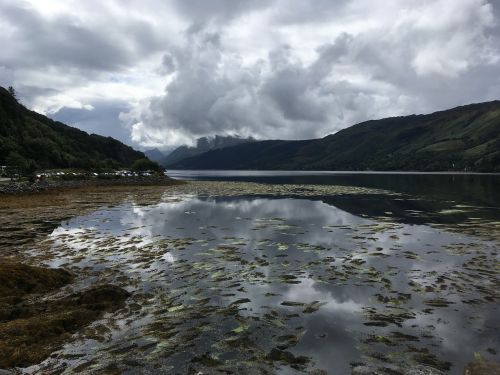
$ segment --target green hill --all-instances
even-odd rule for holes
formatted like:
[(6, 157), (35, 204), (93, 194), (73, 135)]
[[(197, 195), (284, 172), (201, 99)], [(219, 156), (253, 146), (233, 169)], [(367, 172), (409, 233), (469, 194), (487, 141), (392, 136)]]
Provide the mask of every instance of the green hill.
[(298, 141), (261, 141), (211, 151), (166, 166), (170, 168), (185, 169), (260, 169), (293, 170), (348, 170), (459, 171), (500, 172), (500, 100), (486, 103), (473, 104), (427, 115), (414, 115), (369, 121), (358, 124), (321, 139)]
[(135, 160), (146, 158), (144, 154), (112, 138), (91, 134), (50, 119), (38, 113), (29, 110), (22, 105), (4, 88), (0, 87), (0, 165), (15, 165), (30, 169), (41, 168), (81, 168), (85, 169), (127, 167), (131, 166)]

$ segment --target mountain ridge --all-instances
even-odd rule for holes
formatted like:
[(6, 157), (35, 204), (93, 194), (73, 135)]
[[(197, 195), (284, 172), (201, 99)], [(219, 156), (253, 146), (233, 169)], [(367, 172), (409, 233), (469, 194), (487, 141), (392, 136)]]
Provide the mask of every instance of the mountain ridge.
[(165, 158), (165, 154), (156, 148), (152, 148), (154, 149), (148, 149), (142, 152), (146, 155), (147, 159), (148, 158), (153, 161), (158, 162), (159, 162)]
[(365, 121), (319, 139), (292, 141), (275, 140), (261, 141), (206, 152), (198, 156), (188, 158), (166, 166), (172, 169), (222, 169), (351, 170), (451, 171), (500, 172), (500, 101), (496, 100), (489, 102), (472, 104), (426, 114), (391, 117), (383, 119)]
[(164, 166), (177, 162), (186, 158), (196, 156), (208, 151), (233, 146), (256, 141), (252, 138), (242, 138), (238, 136), (224, 136), (216, 135), (212, 137), (204, 137), (196, 139), (196, 146), (192, 147), (186, 146), (181, 146), (175, 149), (171, 152), (163, 159), (159, 162)]

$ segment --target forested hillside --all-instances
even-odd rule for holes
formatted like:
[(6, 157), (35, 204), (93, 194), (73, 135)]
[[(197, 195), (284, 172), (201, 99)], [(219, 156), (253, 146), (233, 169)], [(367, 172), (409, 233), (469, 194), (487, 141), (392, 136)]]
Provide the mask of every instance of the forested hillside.
[(83, 168), (87, 169), (100, 168), (114, 168), (122, 166), (130, 166), (136, 160), (145, 158), (144, 154), (110, 137), (105, 137), (94, 134), (89, 134), (80, 130), (52, 120), (38, 113), (29, 110), (17, 101), (8, 90), (0, 87), (0, 165), (16, 165), (23, 169), (52, 168)]

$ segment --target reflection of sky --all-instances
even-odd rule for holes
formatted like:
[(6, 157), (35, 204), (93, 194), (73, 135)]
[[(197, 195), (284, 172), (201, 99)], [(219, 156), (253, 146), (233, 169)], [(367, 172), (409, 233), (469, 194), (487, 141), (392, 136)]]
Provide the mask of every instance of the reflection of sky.
[[(257, 257), (264, 257), (269, 264), (258, 268), (266, 277), (262, 282), (247, 282), (244, 292), (233, 291), (232, 296), (215, 295), (210, 278), (195, 279), (195, 287), (207, 288), (205, 293), (225, 305), (238, 298), (250, 298), (245, 314), (257, 316), (271, 309), (301, 313), (301, 308), (280, 306), (283, 301), (311, 302), (318, 301), (324, 303), (317, 312), (292, 319), (290, 323), (303, 328), (301, 341), (291, 352), (312, 357), (318, 368), (330, 369), (337, 374), (349, 373), (349, 362), (359, 360), (357, 337), (363, 333), (386, 334), (397, 329), (394, 325), (377, 329), (363, 326), (363, 306), (383, 307), (374, 300), (374, 293), (413, 293), (408, 305), (416, 310), (421, 309), (423, 297), (412, 292), (409, 280), (425, 283), (429, 272), (442, 273), (451, 272), (463, 263), (466, 256), (457, 256), (444, 251), (442, 246), (454, 243), (472, 243), (472, 238), (440, 232), (427, 226), (380, 223), (353, 215), (320, 201), (292, 199), (202, 199), (191, 197), (172, 199), (166, 195), (164, 202), (151, 206), (124, 205), (70, 220), (52, 233), (56, 252), (58, 247), (64, 248), (65, 263), (73, 257), (77, 266), (118, 267), (122, 273), (138, 278), (138, 289), (152, 285), (164, 286), (167, 281), (177, 288), (185, 287), (181, 280), (175, 280), (175, 266), (178, 261), (218, 263), (233, 278), (247, 271), (245, 266), (237, 262), (223, 262), (207, 255), (207, 251), (221, 245), (235, 243), (234, 237), (244, 239), (237, 247), (240, 258), (252, 262)], [(498, 343), (493, 333), (484, 328), (492, 323), (494, 312), (458, 304), (447, 309), (437, 309), (431, 314), (418, 313), (415, 318), (404, 322), (401, 331), (418, 336), (427, 329), (443, 341), (430, 340), (448, 361), (460, 364), (453, 371), (460, 374), (460, 365), (469, 360), (473, 352)], [(365, 261), (346, 282), (338, 279), (326, 283), (324, 277), (330, 269), (345, 272), (344, 265), (349, 264), (350, 258)], [(392, 290), (383, 290), (380, 283), (366, 283), (362, 271), (373, 267), (392, 280)], [(184, 239), (197, 239), (182, 251), (163, 244), (161, 240)], [(299, 284), (287, 284), (276, 280), (282, 274), (298, 275)], [(405, 250), (418, 254), (417, 260), (405, 257)], [(299, 244), (318, 245), (325, 249), (307, 249)], [(371, 254), (378, 250), (389, 257), (376, 257)], [(396, 267), (395, 275), (388, 275), (389, 266)], [(476, 314), (480, 318), (472, 321), (468, 317)], [(153, 258), (144, 262), (145, 252)], [(456, 296), (446, 295), (450, 300), (457, 300)]]

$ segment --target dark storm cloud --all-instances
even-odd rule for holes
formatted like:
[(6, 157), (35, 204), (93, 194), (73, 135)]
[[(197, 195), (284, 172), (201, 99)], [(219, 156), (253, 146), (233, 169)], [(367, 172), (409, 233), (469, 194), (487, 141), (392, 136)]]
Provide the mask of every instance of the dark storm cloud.
[[(59, 16), (49, 20), (35, 10), (20, 3), (0, 3), (0, 11), (10, 30), (9, 43), (9, 49), (0, 55), (0, 64), (8, 68), (16, 68), (35, 67), (42, 69), (47, 66), (65, 66), (77, 69), (103, 71), (114, 71), (132, 63), (135, 58), (153, 51), (159, 47), (159, 42), (150, 25), (143, 21), (132, 18), (125, 26), (113, 25), (121, 32), (117, 33), (110, 32), (88, 24), (82, 24), (76, 16), (69, 15)], [(110, 25), (101, 25), (107, 28)]]
[(19, 86), (16, 86), (15, 91), (16, 89), (16, 96), (30, 103), (34, 98), (41, 96), (49, 96), (56, 95), (60, 93), (60, 91), (56, 89), (48, 87), (42, 87), (36, 86), (23, 85)]

